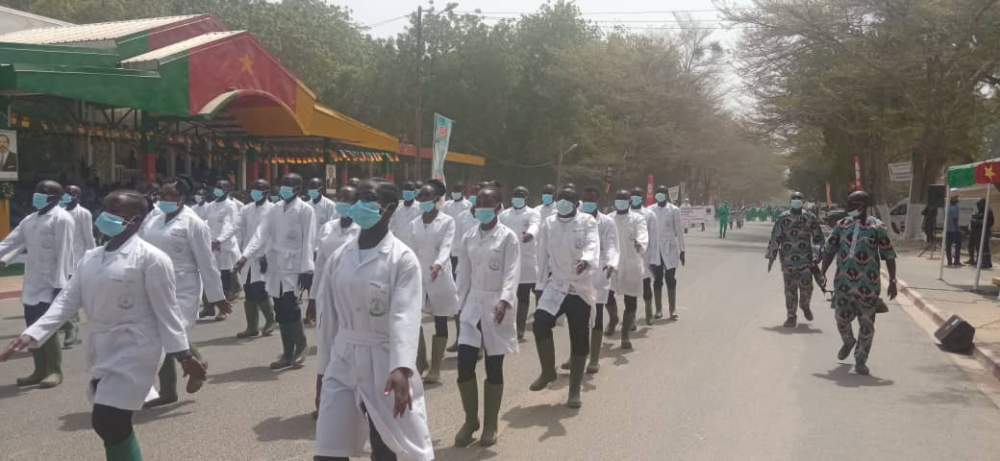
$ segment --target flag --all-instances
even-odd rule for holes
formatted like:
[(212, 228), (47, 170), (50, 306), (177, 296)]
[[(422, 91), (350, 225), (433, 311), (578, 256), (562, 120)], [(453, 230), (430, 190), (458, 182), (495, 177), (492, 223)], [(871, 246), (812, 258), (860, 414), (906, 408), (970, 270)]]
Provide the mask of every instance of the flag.
[(435, 125), (433, 137), (432, 177), (445, 183), (444, 169), (444, 165), (449, 146), (453, 123), (452, 120), (439, 114), (435, 113)]
[(991, 184), (1000, 183), (1000, 161), (985, 161), (976, 165), (974, 170), (975, 182), (978, 184)]

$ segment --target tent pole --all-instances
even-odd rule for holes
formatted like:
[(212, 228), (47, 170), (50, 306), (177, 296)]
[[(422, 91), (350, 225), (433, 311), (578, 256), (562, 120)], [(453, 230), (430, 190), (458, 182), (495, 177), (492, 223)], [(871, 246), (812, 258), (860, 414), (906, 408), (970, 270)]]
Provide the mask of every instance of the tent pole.
[(985, 202), (983, 222), (979, 251), (979, 255), (977, 259), (977, 264), (976, 277), (974, 285), (974, 291), (978, 291), (980, 286), (980, 279), (983, 263), (983, 254), (986, 242), (986, 239), (990, 237), (987, 232), (987, 226), (990, 207), (991, 190), (993, 189), (993, 184), (988, 184), (987, 192)]
[(946, 241), (948, 222), (948, 216), (950, 197), (950, 187), (947, 180), (947, 175), (946, 177), (945, 183), (946, 189), (946, 194), (944, 206), (944, 228), (942, 233), (941, 252), (939, 266), (939, 280), (943, 280), (944, 266), (946, 246)]

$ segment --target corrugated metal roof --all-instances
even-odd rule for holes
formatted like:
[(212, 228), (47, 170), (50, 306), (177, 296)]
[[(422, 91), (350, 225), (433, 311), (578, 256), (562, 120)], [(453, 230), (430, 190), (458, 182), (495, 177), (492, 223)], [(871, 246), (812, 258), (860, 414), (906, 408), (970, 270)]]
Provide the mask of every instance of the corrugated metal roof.
[(122, 65), (136, 64), (154, 61), (158, 61), (176, 54), (184, 52), (198, 46), (226, 38), (246, 31), (226, 31), (218, 32), (208, 33), (185, 40), (141, 55), (122, 61)]
[(6, 42), (32, 44), (56, 44), (90, 42), (99, 42), (117, 39), (162, 26), (196, 17), (198, 15), (187, 15), (112, 22), (61, 27), (49, 27), (26, 30), (0, 35), (0, 42)]
[(23, 11), (0, 5), (0, 13), (8, 14), (50, 24), (54, 26), (71, 26), (74, 24), (53, 18), (46, 17)]

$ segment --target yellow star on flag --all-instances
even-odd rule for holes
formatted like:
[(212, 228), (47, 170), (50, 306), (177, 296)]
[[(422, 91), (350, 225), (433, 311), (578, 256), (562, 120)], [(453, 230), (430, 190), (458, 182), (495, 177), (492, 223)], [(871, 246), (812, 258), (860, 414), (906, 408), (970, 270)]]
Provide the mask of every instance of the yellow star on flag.
[(991, 181), (989, 182), (993, 182), (993, 180), (996, 175), (994, 172), (993, 167), (992, 165), (986, 165), (984, 169), (984, 176), (985, 176)]
[(247, 72), (252, 73), (252, 70), (254, 62), (248, 54), (238, 59), (241, 64), (241, 72)]

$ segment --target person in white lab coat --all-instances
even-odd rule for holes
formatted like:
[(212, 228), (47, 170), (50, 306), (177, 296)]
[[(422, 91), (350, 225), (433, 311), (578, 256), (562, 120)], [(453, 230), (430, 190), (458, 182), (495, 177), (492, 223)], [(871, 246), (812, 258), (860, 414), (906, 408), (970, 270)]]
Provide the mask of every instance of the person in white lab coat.
[[(103, 212), (96, 220), (97, 229), (111, 240), (105, 245), (88, 252), (64, 291), (56, 298), (49, 310), (0, 354), (0, 362), (5, 361), (15, 353), (47, 342), (67, 319), (83, 308), (89, 321), (87, 356), (89, 377), (86, 381), (88, 396), (93, 405), (91, 422), (95, 431), (102, 439), (107, 461), (138, 461), (142, 459), (138, 442), (133, 431), (132, 414), (141, 409), (144, 400), (155, 379), (164, 352), (173, 354), (186, 373), (201, 381), (205, 379), (205, 368), (188, 350), (189, 345), (184, 326), (184, 315), (176, 302), (174, 271), (169, 256), (136, 236), (147, 210), (147, 201), (135, 191), (114, 191), (104, 201)], [(77, 452), (76, 458), (93, 458)]]
[(555, 213), (555, 197), (556, 189), (554, 185), (550, 184), (547, 184), (542, 187), (541, 196), (541, 204), (534, 208), (539, 214), (542, 222), (544, 222), (547, 218)]
[[(96, 246), (93, 230), (93, 219), (91, 213), (78, 202), (82, 191), (77, 185), (68, 185), (59, 203), (74, 219), (73, 268), (81, 261), (85, 253)], [(75, 316), (63, 326), (65, 337), (63, 343), (63, 349), (71, 349), (74, 345), (79, 343), (78, 334), (79, 317)]]
[[(465, 198), (466, 189), (464, 184), (460, 183), (455, 183), (452, 187), (452, 191), (450, 194), (450, 200), (446, 200), (441, 207), (441, 211), (455, 220), (456, 226), (456, 231), (458, 231), (459, 219), (462, 214), (469, 212), (472, 207), (471, 202)], [(457, 270), (457, 241), (462, 235), (456, 232), (455, 241), (453, 241), (451, 259), (453, 271)], [(457, 277), (457, 272), (453, 272), (453, 277)]]
[(480, 428), (478, 397), (478, 385), (475, 372), (481, 344), (485, 349), (485, 365), (486, 375), (483, 392), (483, 431), (480, 438), (480, 446), (491, 446), (497, 442), (498, 419), (504, 387), (503, 370), (504, 355), (518, 353), (517, 327), (510, 314), (517, 295), (521, 264), (521, 240), (514, 231), (499, 222), (497, 215), (503, 202), (502, 194), (498, 188), (488, 187), (479, 191), (475, 213), (479, 226), (469, 230), (460, 241), (458, 278), (463, 328), (458, 352), (458, 386), (465, 415), (465, 422), (454, 438), (457, 446), (471, 445), (474, 433)]
[(649, 240), (649, 245), (646, 255), (646, 260), (644, 266), (644, 273), (642, 281), (643, 285), (643, 299), (645, 311), (645, 321), (648, 327), (654, 324), (652, 279), (653, 273), (651, 267), (656, 254), (658, 254), (656, 232), (657, 228), (656, 217), (649, 209), (643, 206), (645, 195), (644, 189), (636, 187), (632, 189), (630, 198), (633, 212), (641, 214), (645, 218)]
[(314, 461), (348, 461), (349, 457), (363, 457), (366, 442), (370, 441), (372, 460), (426, 461), (435, 458), (428, 426), (423, 386), (416, 371), (416, 344), (421, 317), (422, 299), (421, 265), (415, 253), (389, 231), (389, 221), (399, 203), (399, 191), (393, 183), (378, 179), (360, 182), (353, 198), (351, 217), (361, 230), (358, 237), (337, 249), (324, 268), (317, 292), (318, 328), (319, 347), (317, 352), (319, 404)]
[(281, 201), (280, 192), (280, 188), (278, 184), (272, 184), (269, 192), (268, 201), (271, 203), (277, 203)]
[(137, 183), (135, 190), (141, 194), (146, 198), (148, 211), (146, 218), (154, 216), (160, 212), (156, 205), (160, 190), (160, 185), (156, 182), (143, 180)]
[(428, 367), (422, 325), (419, 330), (417, 365), (418, 372), (428, 371), (424, 377), (426, 383), (440, 383), (440, 368), (448, 341), (448, 319), (458, 313), (459, 307), (455, 280), (449, 276), (452, 272), (450, 257), (456, 229), (455, 220), (437, 209), (446, 189), (441, 181), (432, 179), (420, 189), (416, 198), (423, 213), (411, 221), (407, 227), (402, 230), (401, 240), (415, 252), (421, 265), (422, 283), (424, 290), (424, 311), (434, 316), (435, 331), (431, 344), (430, 362)]
[[(211, 232), (212, 242), (211, 246), (220, 274), (222, 285), (228, 299), (234, 299), (233, 275), (235, 263), (240, 255), (239, 247), (236, 236), (240, 229), (238, 224), (239, 214), (239, 207), (229, 197), (232, 190), (232, 185), (228, 180), (220, 179), (216, 183), (212, 192), (214, 200), (207, 204), (207, 216), (206, 221)], [(216, 314), (214, 304), (205, 300), (204, 308), (199, 314), (199, 318), (215, 317), (215, 321), (222, 321), (227, 318), (227, 314), (223, 313)]]
[(668, 301), (670, 320), (676, 321), (678, 317), (676, 313), (676, 291), (677, 287), (676, 272), (679, 263), (685, 265), (685, 251), (683, 227), (680, 216), (680, 209), (670, 202), (667, 186), (660, 185), (654, 196), (656, 204), (649, 208), (655, 214), (657, 227), (655, 233), (657, 254), (653, 255), (653, 287), (656, 309), (655, 319), (663, 318), (662, 309), (662, 290), (665, 281), (668, 289)]
[(192, 210), (203, 220), (207, 220), (208, 206), (208, 200), (207, 189), (203, 187), (197, 187), (194, 192)]
[[(360, 227), (354, 223), (350, 216), (351, 201), (356, 191), (354, 187), (347, 185), (338, 190), (335, 203), (339, 218), (326, 224), (320, 229), (316, 251), (315, 269), (313, 279), (317, 280), (322, 277), (322, 271), (333, 254), (340, 246), (357, 237), (360, 231)], [(306, 315), (307, 323), (316, 324), (317, 313), (315, 308), (316, 290), (311, 290)]]
[[(478, 193), (486, 183), (474, 183), (469, 185), (466, 189), (468, 193), (467, 201), (470, 206), (463, 212), (458, 212), (454, 218), (455, 222), (456, 238), (461, 236), (470, 229), (474, 228), (478, 226), (478, 222), (475, 218), (474, 213)], [(456, 336), (455, 341), (445, 350), (448, 352), (457, 352), (458, 348), (458, 338), (461, 331), (461, 325), (459, 316), (455, 315), (454, 320), (456, 331)], [(457, 256), (453, 254), (452, 260), (453, 264), (452, 271), (457, 280)], [(454, 241), (453, 245), (458, 243)]]
[[(244, 309), (247, 325), (245, 330), (236, 334), (237, 338), (246, 338), (255, 337), (259, 335), (270, 336), (277, 325), (275, 321), (274, 308), (266, 289), (265, 276), (268, 266), (268, 262), (265, 255), (248, 261), (238, 273), (240, 278), (243, 282), (244, 298)], [(241, 240), (245, 248), (263, 221), (273, 205), (267, 198), (271, 187), (265, 179), (258, 179), (251, 185), (250, 196), (252, 202), (241, 209), (238, 221), (238, 233), (242, 236)], [(259, 319), (262, 312), (265, 319), (263, 330), (259, 329)]]
[(306, 199), (313, 208), (316, 222), (316, 227), (317, 235), (320, 228), (325, 224), (337, 218), (335, 203), (325, 196), (325, 185), (323, 179), (315, 177), (308, 181), (306, 193)]
[[(597, 187), (587, 186), (584, 190), (579, 208), (579, 212), (585, 213), (594, 217), (598, 225), (600, 252), (599, 270), (593, 272), (593, 281), (594, 287), (597, 292), (593, 327), (590, 333), (590, 342), (589, 359), (585, 371), (589, 374), (597, 373), (600, 369), (599, 365), (600, 351), (603, 340), (603, 314), (606, 300), (608, 299), (612, 276), (616, 272), (619, 261), (619, 247), (617, 226), (613, 218), (598, 211), (601, 193)], [(560, 367), (568, 371), (571, 367), (571, 363), (569, 359)]]
[(314, 208), (300, 199), (303, 182), (299, 174), (289, 173), (282, 177), (279, 193), (283, 201), (273, 206), (244, 250), (234, 269), (239, 272), (248, 261), (266, 255), (268, 262), (265, 285), (268, 294), (273, 300), (283, 348), (282, 356), (269, 366), (274, 370), (303, 366), (308, 348), (297, 293), (310, 289), (314, 270), (315, 235), (316, 231)]
[(568, 321), (571, 353), (570, 384), (567, 405), (572, 408), (579, 408), (582, 404), (580, 393), (585, 364), (589, 353), (589, 333), (591, 311), (597, 300), (597, 291), (593, 284), (594, 271), (599, 271), (600, 247), (597, 221), (590, 215), (578, 212), (579, 194), (575, 189), (565, 188), (558, 193), (555, 213), (543, 222), (539, 233), (538, 246), (538, 269), (539, 277), (537, 288), (542, 292), (534, 317), (533, 331), (542, 373), (530, 386), (531, 391), (541, 391), (556, 379), (555, 352), (552, 332), (558, 316), (565, 314)]
[(645, 216), (631, 208), (629, 191), (621, 190), (616, 193), (614, 206), (616, 211), (613, 217), (618, 234), (619, 262), (617, 269), (613, 274), (611, 288), (608, 294), (606, 307), (609, 314), (609, 323), (604, 335), (613, 336), (618, 319), (616, 293), (623, 296), (625, 308), (622, 318), (621, 341), (621, 349), (632, 349), (630, 335), (636, 316), (638, 297), (642, 295), (643, 286), (642, 281), (645, 270), (646, 253), (649, 243), (649, 237)]
[[(141, 238), (166, 254), (171, 260), (176, 286), (175, 295), (178, 307), (182, 311), (184, 328), (188, 331), (196, 324), (203, 291), (206, 299), (224, 313), (232, 312), (222, 287), (220, 272), (212, 255), (210, 232), (208, 225), (186, 206), (191, 187), (185, 179), (174, 178), (162, 184), (157, 205), (161, 212), (153, 218), (144, 220), (139, 234)], [(178, 399), (176, 367), (173, 353), (168, 355), (159, 371), (159, 397), (144, 403), (145, 409), (175, 403)], [(187, 393), (196, 393), (204, 383), (192, 377), (186, 387)], [(189, 344), (189, 352), (200, 361), (207, 364), (194, 344)]]
[[(4, 267), (15, 257), (27, 249), (22, 292), (22, 301), (26, 325), (30, 327), (44, 315), (53, 301), (66, 284), (74, 267), (74, 242), (75, 224), (71, 215), (57, 205), (64, 192), (62, 186), (54, 181), (46, 180), (37, 183), (32, 199), (32, 204), (36, 211), (23, 219), (0, 244), (0, 268)], [(62, 352), (58, 335), (54, 335), (32, 350), (34, 370), (30, 376), (16, 379), (16, 385), (21, 387), (38, 385), (42, 389), (57, 387), (62, 381)]]
[(511, 208), (503, 210), (500, 214), (499, 219), (502, 224), (515, 232), (521, 242), (520, 275), (517, 296), (516, 324), (518, 341), (524, 341), (526, 322), (530, 304), (530, 297), (535, 288), (538, 277), (537, 272), (536, 239), (541, 221), (540, 215), (537, 210), (526, 205), (530, 193), (525, 186), (514, 187), (511, 200)]
[(407, 181), (402, 186), (402, 200), (393, 215), (390, 224), (390, 229), (397, 237), (404, 234), (413, 220), (422, 214), (422, 211), (415, 200), (419, 189), (413, 181)]

